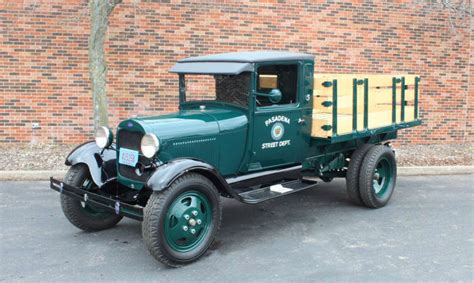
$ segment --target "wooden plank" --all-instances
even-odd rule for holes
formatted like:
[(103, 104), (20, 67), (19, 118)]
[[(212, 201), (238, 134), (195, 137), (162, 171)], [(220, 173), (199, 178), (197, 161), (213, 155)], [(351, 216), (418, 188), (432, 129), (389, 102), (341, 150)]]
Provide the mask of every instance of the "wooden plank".
[(277, 75), (265, 74), (259, 74), (259, 88), (264, 89), (272, 89), (277, 88), (278, 83), (278, 79)]
[[(312, 125), (312, 130), (311, 132), (313, 137), (320, 137), (324, 138), (332, 136), (332, 130), (328, 130), (326, 131), (321, 128), (325, 125), (332, 125), (332, 115), (327, 113), (321, 113), (319, 114), (313, 114)], [(392, 125), (392, 114), (391, 107), (387, 110), (378, 111), (369, 113), (368, 128), (371, 129)], [(352, 115), (348, 114), (340, 114), (337, 116), (338, 122), (337, 135), (352, 133)], [(414, 121), (414, 106), (407, 106), (405, 109), (405, 122)], [(363, 114), (358, 114), (357, 121), (358, 119), (357, 130), (363, 130)], [(397, 119), (397, 123), (401, 123), (400, 116), (400, 112), (398, 112)]]
[[(374, 111), (378, 111), (379, 107), (389, 105), (391, 110), (392, 100), (392, 90), (384, 89), (369, 89), (369, 112)], [(325, 102), (332, 102), (332, 96), (330, 97), (313, 97), (313, 112), (317, 114), (318, 113), (332, 113), (332, 106), (326, 107), (322, 104)], [(352, 95), (350, 96), (338, 96), (338, 113), (345, 114), (353, 114), (353, 99)], [(363, 94), (363, 90), (358, 91), (358, 112), (363, 111), (363, 101), (364, 96)], [(413, 104), (414, 95), (406, 97), (406, 101), (409, 105)], [(397, 106), (401, 106), (401, 93), (397, 93)]]
[[(391, 103), (387, 103), (385, 104), (373, 104), (369, 105), (369, 113), (373, 112), (386, 111), (392, 110), (392, 105)], [(352, 115), (353, 113), (353, 107), (351, 106), (349, 107), (338, 107), (337, 113), (340, 114), (348, 114)], [(313, 114), (328, 114), (332, 113), (332, 107), (324, 107), (318, 110), (313, 109)], [(358, 106), (357, 113), (359, 114), (363, 114), (364, 108), (364, 107), (363, 103), (359, 103)], [(401, 104), (397, 102), (397, 110), (401, 110)], [(414, 107), (411, 105), (407, 105), (409, 106), (404, 106), (407, 107)]]
[(314, 90), (316, 94), (326, 95), (329, 88), (325, 87), (322, 84), (327, 81), (338, 80), (338, 90), (340, 90), (342, 94), (340, 95), (346, 95), (343, 93), (352, 94), (352, 83), (354, 78), (361, 80), (367, 78), (369, 81), (369, 89), (375, 88), (380, 89), (391, 89), (392, 85), (392, 78), (395, 77), (399, 78), (403, 76), (405, 79), (406, 85), (410, 86), (414, 86), (414, 81), (415, 75), (407, 75), (401, 74), (385, 75), (363, 74), (315, 74), (314, 79)]

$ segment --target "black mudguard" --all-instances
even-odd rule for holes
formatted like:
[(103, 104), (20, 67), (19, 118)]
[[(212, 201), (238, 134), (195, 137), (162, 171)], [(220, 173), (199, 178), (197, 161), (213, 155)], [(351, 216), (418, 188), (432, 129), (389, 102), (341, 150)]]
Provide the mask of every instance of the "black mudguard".
[[(101, 155), (102, 150), (96, 145), (94, 141), (90, 141), (79, 146), (74, 149), (67, 157), (65, 163), (66, 165), (71, 166), (81, 163), (86, 164), (88, 167), (92, 178), (95, 184), (100, 187), (107, 182), (117, 176), (115, 160), (116, 160), (116, 151), (113, 149), (104, 149)], [(116, 148), (113, 144), (111, 148)]]
[(157, 168), (147, 181), (146, 186), (154, 191), (161, 191), (167, 188), (179, 177), (189, 172), (195, 172), (203, 175), (210, 179), (224, 196), (229, 196), (236, 197), (236, 195), (226, 181), (213, 166), (202, 161), (194, 159), (180, 158), (171, 161)]

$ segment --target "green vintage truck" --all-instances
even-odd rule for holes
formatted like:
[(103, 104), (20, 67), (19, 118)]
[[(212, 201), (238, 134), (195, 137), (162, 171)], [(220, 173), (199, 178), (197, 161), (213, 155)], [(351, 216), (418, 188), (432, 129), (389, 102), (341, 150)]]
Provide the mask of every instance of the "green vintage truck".
[(314, 56), (287, 52), (261, 51), (217, 54), (180, 60), (170, 71), (177, 74), (179, 82), (179, 111), (171, 114), (127, 119), (119, 124), (115, 132), (106, 127), (99, 127), (95, 134), (95, 140), (78, 146), (66, 157), (66, 163), (70, 168), (63, 181), (51, 178), (50, 187), (59, 192), (62, 209), (67, 219), (75, 226), (85, 231), (97, 231), (113, 227), (125, 216), (142, 222), (142, 233), (145, 244), (154, 258), (166, 265), (176, 267), (191, 263), (201, 257), (213, 243), (221, 223), (221, 197), (232, 198), (247, 204), (254, 204), (315, 187), (319, 180), (328, 182), (335, 178), (346, 178), (348, 197), (353, 203), (371, 208), (380, 208), (387, 204), (394, 190), (397, 172), (395, 156), (389, 142), (397, 137), (397, 130), (421, 124), (418, 117), (419, 77), (408, 75), (315, 74)]

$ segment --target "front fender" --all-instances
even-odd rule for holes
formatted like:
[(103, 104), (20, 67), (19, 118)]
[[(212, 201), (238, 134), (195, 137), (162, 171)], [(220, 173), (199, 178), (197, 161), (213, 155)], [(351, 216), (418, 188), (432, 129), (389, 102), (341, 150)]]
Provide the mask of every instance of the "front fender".
[(225, 180), (213, 166), (202, 161), (194, 159), (180, 158), (171, 161), (157, 168), (147, 181), (146, 186), (154, 191), (161, 191), (167, 188), (178, 178), (188, 172), (195, 172), (203, 175), (210, 179), (216, 186), (220, 193), (229, 196), (236, 197), (234, 192)]
[(96, 185), (100, 187), (109, 180), (117, 176), (115, 163), (116, 157), (116, 151), (113, 149), (105, 149), (101, 155), (101, 149), (96, 145), (94, 141), (89, 141), (77, 147), (66, 157), (65, 165), (72, 166), (76, 164), (83, 163), (87, 165), (89, 169), (92, 179)]

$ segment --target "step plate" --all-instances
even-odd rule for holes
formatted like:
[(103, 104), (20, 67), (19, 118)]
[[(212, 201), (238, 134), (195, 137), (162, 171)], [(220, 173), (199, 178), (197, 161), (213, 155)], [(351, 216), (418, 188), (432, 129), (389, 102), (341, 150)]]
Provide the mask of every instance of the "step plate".
[(254, 204), (262, 202), (271, 199), (286, 195), (308, 189), (317, 185), (317, 181), (303, 180), (295, 180), (276, 184), (266, 187), (260, 188), (253, 190), (241, 193), (239, 195), (244, 203)]

